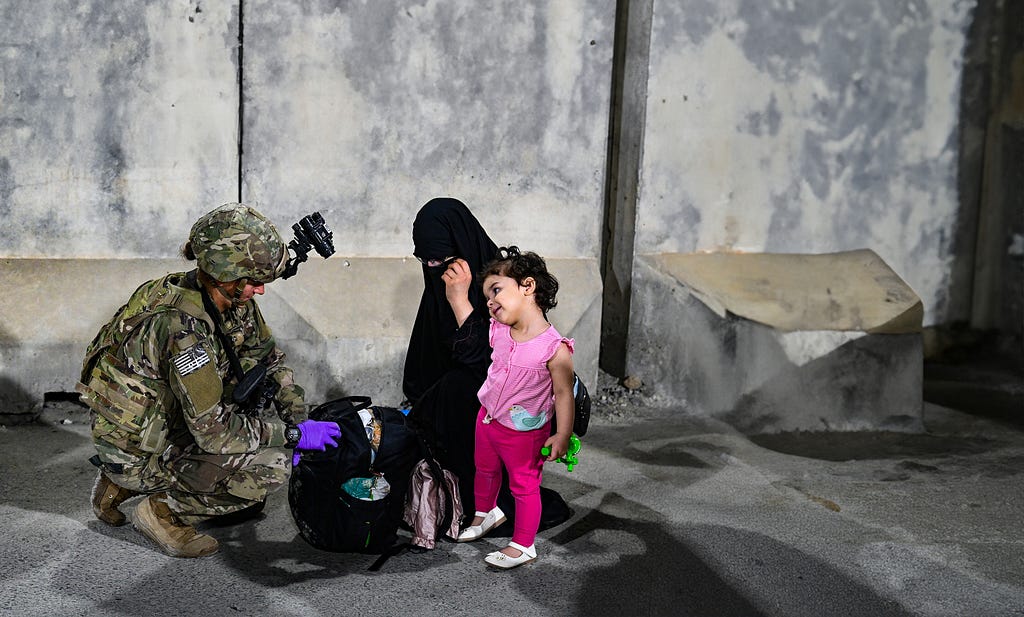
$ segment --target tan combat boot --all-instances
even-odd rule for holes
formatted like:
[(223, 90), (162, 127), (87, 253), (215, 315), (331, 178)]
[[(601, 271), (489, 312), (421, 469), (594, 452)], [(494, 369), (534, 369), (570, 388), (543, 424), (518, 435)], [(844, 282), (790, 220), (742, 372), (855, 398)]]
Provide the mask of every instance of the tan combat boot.
[(92, 493), (92, 505), (95, 516), (100, 520), (112, 526), (123, 526), (127, 521), (126, 517), (118, 508), (121, 503), (139, 493), (113, 483), (103, 472), (99, 471)]
[(134, 526), (158, 545), (166, 553), (171, 556), (192, 558), (206, 556), (218, 551), (218, 541), (211, 536), (199, 533), (192, 526), (181, 523), (166, 503), (167, 495), (163, 492), (146, 497), (135, 509)]

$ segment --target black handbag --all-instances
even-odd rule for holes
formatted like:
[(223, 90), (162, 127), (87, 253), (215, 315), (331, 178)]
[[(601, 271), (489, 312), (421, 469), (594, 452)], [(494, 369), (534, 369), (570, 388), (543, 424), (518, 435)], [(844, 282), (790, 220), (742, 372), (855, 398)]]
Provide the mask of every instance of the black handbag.
[[(574, 394), (574, 417), (573, 432), (579, 437), (584, 436), (588, 429), (591, 412), (591, 398), (585, 385), (576, 373), (574, 373), (573, 396)], [(552, 417), (551, 426), (551, 434), (557, 433), (556, 417)]]

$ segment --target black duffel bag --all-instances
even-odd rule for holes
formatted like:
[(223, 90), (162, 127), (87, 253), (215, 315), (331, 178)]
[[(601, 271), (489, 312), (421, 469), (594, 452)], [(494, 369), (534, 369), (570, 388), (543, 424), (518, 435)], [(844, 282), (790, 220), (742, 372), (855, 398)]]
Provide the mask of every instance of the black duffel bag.
[[(412, 468), (422, 458), (419, 440), (401, 412), (394, 408), (371, 406), (369, 397), (352, 396), (330, 401), (315, 408), (310, 414), (310, 419), (336, 422), (342, 430), (337, 449), (329, 447), (324, 451), (303, 451), (299, 463), (293, 468), (289, 484), (288, 498), (293, 518), (303, 539), (316, 548), (336, 552), (385, 553), (397, 546), (397, 531), (402, 519), (405, 499)], [(372, 414), (371, 432), (358, 412), (364, 409)]]

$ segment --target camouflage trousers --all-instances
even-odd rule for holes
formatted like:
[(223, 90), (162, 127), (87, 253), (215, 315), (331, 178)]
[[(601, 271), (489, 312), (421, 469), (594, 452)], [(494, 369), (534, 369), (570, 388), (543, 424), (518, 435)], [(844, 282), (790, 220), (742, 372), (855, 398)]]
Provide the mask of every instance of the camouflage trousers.
[(278, 489), (287, 482), (291, 468), (290, 461), (291, 451), (284, 448), (267, 448), (251, 453), (221, 455), (203, 452), (193, 444), (186, 447), (171, 446), (161, 454), (140, 457), (131, 455), (97, 438), (95, 443), (104, 474), (115, 484), (134, 491), (147, 494), (167, 492), (169, 508), (184, 522), (194, 524), (214, 516), (225, 515), (264, 501), (268, 494)]

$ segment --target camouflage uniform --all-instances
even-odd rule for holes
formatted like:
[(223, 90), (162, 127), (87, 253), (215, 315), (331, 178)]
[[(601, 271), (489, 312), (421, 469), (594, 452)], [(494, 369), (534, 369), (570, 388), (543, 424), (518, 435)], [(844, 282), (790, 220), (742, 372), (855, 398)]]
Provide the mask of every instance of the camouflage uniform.
[[(284, 354), (280, 351), (254, 300), (234, 305), (220, 315), (224, 329), (245, 371), (262, 361), (268, 368), (268, 375), (280, 386), (269, 409), (248, 415), (232, 401), (233, 374), (213, 321), (205, 310), (195, 271), (173, 274), (142, 284), (97, 335), (88, 348), (78, 389), (92, 413), (92, 436), (103, 471), (117, 485), (142, 493), (167, 492), (169, 507), (185, 522), (196, 522), (210, 516), (226, 514), (262, 502), (269, 492), (281, 486), (288, 478), (290, 452), (283, 447), (285, 425), (306, 420), (302, 389), (293, 382), (292, 371), (283, 365)], [(216, 244), (237, 230), (237, 204), (229, 204), (211, 212), (197, 223), (190, 236), (201, 269), (219, 280), (246, 278), (268, 283), (281, 271), (288, 255), (274, 229), (275, 240), (258, 244), (274, 254), (235, 258), (239, 251), (218, 250)], [(234, 277), (241, 271), (250, 277)], [(271, 262), (270, 269), (259, 267)]]

